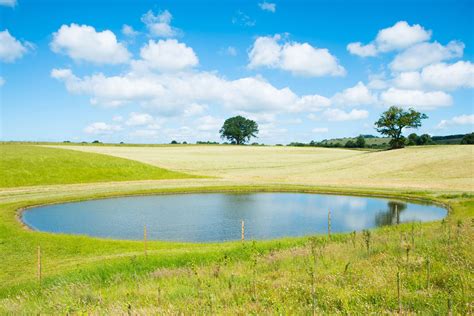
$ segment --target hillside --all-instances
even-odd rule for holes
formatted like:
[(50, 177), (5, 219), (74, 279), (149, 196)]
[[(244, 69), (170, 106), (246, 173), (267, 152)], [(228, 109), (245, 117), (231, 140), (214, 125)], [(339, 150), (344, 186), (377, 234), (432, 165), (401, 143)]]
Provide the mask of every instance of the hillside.
[(368, 152), (333, 148), (261, 146), (217, 146), (195, 145), (196, 146), (162, 147), (74, 146), (60, 147), (83, 151), (105, 154), (137, 161), (189, 174), (217, 177), (221, 181), (227, 181), (250, 184), (280, 183), (305, 185), (395, 188), (410, 188), (454, 190), (474, 190), (474, 180), (473, 176), (474, 164), (473, 146), (458, 145), (454, 146), (415, 146), (393, 151)]
[(142, 180), (175, 179), (191, 177), (182, 173), (167, 170), (135, 161), (98, 154), (43, 147), (12, 144), (0, 144), (0, 187), (12, 187), (51, 184), (84, 183), (111, 181), (121, 181)]

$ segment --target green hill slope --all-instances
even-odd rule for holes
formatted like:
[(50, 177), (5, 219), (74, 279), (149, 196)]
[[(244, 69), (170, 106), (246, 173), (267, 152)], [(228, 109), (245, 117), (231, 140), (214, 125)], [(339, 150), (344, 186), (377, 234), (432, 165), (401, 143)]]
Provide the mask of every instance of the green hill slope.
[(93, 153), (87, 153), (63, 149), (11, 144), (0, 144), (0, 187), (11, 187), (54, 184), (86, 183), (97, 182), (141, 180), (171, 179), (188, 178), (193, 176), (160, 168), (136, 161)]

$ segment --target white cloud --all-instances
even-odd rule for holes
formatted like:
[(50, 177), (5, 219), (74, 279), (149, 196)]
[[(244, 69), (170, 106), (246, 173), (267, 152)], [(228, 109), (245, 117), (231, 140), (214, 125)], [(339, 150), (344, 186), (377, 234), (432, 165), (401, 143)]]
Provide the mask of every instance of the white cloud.
[(373, 44), (362, 45), (362, 43), (360, 42), (352, 42), (354, 43), (350, 43), (347, 45), (347, 49), (351, 54), (356, 55), (363, 57), (371, 57), (376, 56), (378, 52), (376, 46)]
[(421, 76), (419, 72), (415, 71), (410, 71), (412, 72), (403, 72), (396, 75), (393, 79), (393, 83), (397, 88), (406, 89), (422, 89), (423, 86)]
[(335, 94), (331, 99), (333, 103), (337, 105), (352, 106), (368, 105), (376, 102), (376, 98), (362, 82), (358, 82), (354, 87), (348, 88), (340, 92)]
[(122, 34), (129, 37), (134, 37), (138, 35), (140, 33), (136, 31), (135, 31), (132, 26), (125, 24), (122, 27)]
[(323, 108), (331, 106), (331, 101), (330, 99), (323, 96), (317, 95), (306, 95), (301, 97), (300, 97), (295, 106), (293, 109), (294, 112), (312, 112), (321, 110)]
[(415, 24), (411, 26), (405, 21), (399, 21), (393, 26), (379, 31), (375, 40), (380, 51), (385, 52), (393, 50), (398, 50), (406, 48), (415, 44), (429, 40), (431, 37), (431, 32), (429, 29), (428, 31), (418, 24)]
[(2, 77), (0, 77), (0, 87), (2, 87), (5, 83), (6, 82), (4, 78)]
[(170, 37), (174, 37), (178, 36), (181, 32), (180, 30), (176, 28), (171, 26), (172, 14), (167, 10), (160, 12), (156, 15), (154, 15), (153, 11), (150, 10), (142, 16), (141, 20), (147, 27), (149, 31), (152, 36), (169, 38)]
[(72, 93), (79, 94), (86, 94), (91, 95), (91, 103), (95, 104), (99, 104), (110, 107), (116, 107), (132, 101), (136, 101), (155, 98), (163, 94), (164, 88), (159, 82), (152, 81), (145, 77), (128, 75), (129, 76), (115, 76), (107, 77), (100, 73), (85, 77), (81, 79), (75, 76), (70, 69), (53, 69), (50, 75), (54, 78), (65, 82), (67, 90)]
[(329, 121), (344, 121), (359, 120), (367, 118), (369, 114), (369, 112), (365, 110), (362, 110), (354, 109), (349, 112), (346, 112), (342, 110), (338, 109), (328, 109), (324, 111), (323, 116), (325, 118)]
[(470, 114), (470, 115), (463, 114), (463, 115), (458, 116), (451, 118), (453, 119), (445, 120), (441, 120), (439, 124), (435, 127), (438, 129), (444, 129), (450, 126), (455, 125), (473, 125), (474, 128), (474, 114)]
[(111, 125), (104, 122), (96, 122), (87, 126), (84, 130), (85, 133), (95, 135), (105, 135), (112, 134), (115, 132), (122, 130), (121, 126), (119, 125)]
[(277, 88), (260, 77), (247, 77), (234, 80), (228, 80), (209, 72), (187, 72), (158, 74), (152, 73), (143, 73), (137, 74), (132, 72), (119, 76), (112, 76), (108, 77), (100, 73), (80, 78), (76, 76), (68, 69), (53, 69), (51, 73), (52, 77), (64, 82), (68, 91), (75, 94), (89, 95), (92, 103), (112, 107), (123, 105), (131, 102), (138, 103), (148, 110), (169, 116), (180, 115), (191, 115), (202, 112), (203, 108), (202, 104), (208, 104), (222, 106), (229, 110), (251, 113), (264, 113), (314, 111), (330, 105), (330, 100), (322, 96), (314, 95), (304, 95), (300, 97), (287, 87)]
[(186, 117), (191, 117), (199, 115), (203, 113), (207, 107), (206, 105), (196, 104), (198, 103), (192, 103), (185, 108), (183, 114)]
[(315, 48), (307, 43), (299, 44), (301, 43), (286, 43), (282, 49), (281, 62), (281, 68), (291, 72), (296, 75), (315, 77), (328, 75), (335, 76), (342, 76), (346, 74), (345, 69), (340, 65), (338, 63), (337, 59), (326, 49)]
[(456, 41), (451, 41), (445, 47), (437, 42), (431, 43), (421, 43), (407, 49), (396, 56), (390, 65), (391, 69), (395, 71), (406, 71), (419, 69), (425, 66), (445, 60), (463, 56), (464, 45), (462, 42)]
[(387, 82), (385, 73), (381, 72), (383, 73), (369, 74), (369, 81), (367, 85), (368, 89), (378, 90), (387, 89), (389, 86), (388, 82)]
[(72, 23), (70, 26), (66, 25), (62, 25), (60, 29), (53, 34), (53, 39), (50, 45), (52, 50), (57, 53), (63, 53), (77, 61), (86, 61), (98, 64), (115, 64), (124, 63), (129, 60), (130, 54), (125, 46), (117, 41), (115, 34), (109, 30), (98, 32), (93, 27), (85, 25), (80, 25)]
[(255, 68), (261, 66), (273, 67), (277, 67), (280, 63), (281, 47), (278, 41), (282, 38), (278, 34), (272, 37), (269, 36), (265, 37), (258, 37), (255, 41), (249, 53), (249, 68)]
[(374, 56), (381, 52), (386, 52), (396, 50), (401, 50), (409, 47), (415, 44), (427, 41), (431, 38), (431, 31), (425, 29), (418, 24), (410, 25), (405, 21), (400, 21), (392, 26), (379, 31), (374, 41), (366, 45), (364, 45), (360, 42), (351, 43), (347, 45), (347, 50), (352, 54), (363, 57)]
[(13, 62), (21, 57), (28, 51), (28, 47), (33, 46), (27, 42), (22, 43), (10, 34), (8, 30), (0, 31), (0, 61), (5, 62)]
[(394, 105), (406, 107), (414, 107), (420, 109), (433, 109), (438, 107), (449, 106), (453, 103), (452, 97), (444, 92), (440, 91), (435, 91), (427, 92), (420, 90), (409, 90), (403, 89), (391, 88), (381, 93), (380, 98), (383, 104), (388, 105)]
[(166, 40), (160, 40), (157, 42), (151, 40), (141, 48), (140, 55), (147, 66), (153, 69), (156, 69), (160, 71), (179, 71), (196, 66), (199, 62), (197, 57), (192, 48), (188, 47), (184, 43), (180, 43), (174, 39), (168, 39)]
[(453, 64), (440, 63), (427, 66), (420, 71), (403, 72), (396, 75), (392, 81), (397, 88), (408, 89), (429, 89), (452, 90), (460, 88), (470, 88), (474, 87), (474, 65), (468, 61), (459, 61)]
[(12, 7), (16, 6), (17, 2), (16, 0), (0, 0), (0, 6), (5, 6)]
[(328, 128), (324, 127), (322, 128), (316, 128), (312, 129), (312, 132), (315, 133), (326, 133), (330, 130)]
[(141, 113), (131, 112), (128, 119), (125, 123), (126, 125), (131, 126), (138, 126), (149, 125), (155, 123), (155, 121), (153, 117), (149, 114), (145, 113)]
[(281, 36), (277, 34), (276, 36), (259, 37), (255, 40), (254, 44), (249, 52), (249, 68), (254, 68), (262, 66), (272, 68), (277, 68), (288, 71), (296, 75), (314, 77), (329, 75), (334, 76), (342, 76), (346, 74), (345, 70), (338, 62), (337, 58), (330, 54), (328, 50), (324, 48), (316, 48), (307, 43), (287, 42), (280, 45)]
[(276, 12), (276, 5), (277, 4), (264, 1), (264, 2), (258, 4), (259, 6), (262, 10), (267, 11), (274, 13)]
[(422, 70), (421, 75), (424, 83), (433, 87), (441, 89), (446, 89), (450, 90), (462, 87), (469, 88), (474, 88), (474, 64), (468, 61), (459, 61), (453, 64), (441, 63), (427, 66)]

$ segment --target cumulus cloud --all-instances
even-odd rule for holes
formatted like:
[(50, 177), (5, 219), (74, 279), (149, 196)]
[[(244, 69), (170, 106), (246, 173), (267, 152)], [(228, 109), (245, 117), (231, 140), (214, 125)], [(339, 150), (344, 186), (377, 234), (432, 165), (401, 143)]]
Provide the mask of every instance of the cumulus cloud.
[(352, 54), (363, 57), (374, 56), (381, 52), (386, 52), (396, 50), (401, 50), (409, 47), (415, 44), (427, 41), (431, 38), (431, 31), (425, 29), (418, 24), (410, 25), (405, 21), (400, 21), (390, 27), (379, 30), (375, 40), (370, 43), (365, 45), (360, 42), (351, 43), (347, 45), (347, 50)]
[(179, 115), (203, 110), (202, 104), (215, 104), (234, 111), (242, 111), (250, 113), (263, 113), (311, 111), (330, 106), (330, 99), (317, 95), (309, 95), (297, 96), (289, 87), (277, 88), (260, 77), (246, 77), (234, 80), (228, 80), (210, 72), (146, 73), (137, 74), (130, 72), (120, 76), (109, 76), (99, 73), (90, 76), (78, 77), (69, 69), (53, 69), (51, 73), (52, 77), (64, 82), (68, 91), (75, 94), (89, 95), (93, 104), (100, 104), (111, 107), (123, 105), (132, 102), (137, 102), (147, 109), (166, 115)]
[(276, 12), (276, 5), (277, 4), (264, 1), (264, 2), (258, 4), (259, 6), (262, 10), (274, 13)]
[[(140, 55), (143, 61), (138, 61), (138, 63), (143, 63), (150, 68), (165, 72), (172, 71), (179, 71), (196, 66), (199, 62), (197, 57), (192, 48), (188, 47), (184, 43), (180, 43), (174, 39), (168, 39), (166, 40), (160, 40), (157, 42), (151, 40), (144, 46), (140, 49)], [(137, 66), (136, 62), (134, 66)]]
[(125, 24), (122, 27), (122, 34), (129, 37), (134, 37), (138, 35), (140, 33), (136, 31), (135, 31), (133, 27), (129, 25)]
[(129, 126), (138, 126), (149, 125), (155, 123), (155, 121), (153, 117), (149, 114), (145, 113), (140, 113), (132, 112), (129, 117), (125, 124)]
[(369, 114), (369, 112), (365, 110), (362, 110), (354, 109), (349, 112), (346, 112), (340, 109), (328, 109), (323, 112), (323, 117), (329, 121), (344, 121), (359, 120), (367, 118)]
[(362, 82), (358, 82), (354, 87), (348, 88), (334, 95), (331, 100), (335, 105), (352, 106), (369, 105), (376, 102), (376, 98), (370, 91)]
[(142, 16), (141, 20), (146, 26), (152, 36), (168, 38), (173, 37), (180, 35), (181, 31), (171, 25), (172, 18), (172, 14), (167, 10), (162, 11), (155, 15), (154, 15), (153, 11), (150, 10)]
[(445, 47), (437, 42), (429, 43), (421, 43), (409, 48), (397, 55), (391, 63), (390, 68), (395, 71), (406, 71), (419, 69), (430, 64), (462, 56), (464, 48), (464, 43), (457, 41), (451, 41)]
[(423, 69), (421, 73), (422, 80), (426, 84), (436, 88), (452, 90), (458, 88), (464, 87), (465, 88), (474, 88), (474, 64), (470, 62), (459, 61), (453, 64), (440, 63), (428, 66)]
[(471, 115), (462, 114), (464, 115), (456, 116), (448, 120), (441, 120), (439, 124), (435, 127), (438, 129), (444, 129), (450, 126), (455, 125), (472, 125), (473, 128), (474, 126), (474, 114), (469, 114)]
[(3, 6), (12, 7), (16, 6), (17, 2), (16, 0), (0, 0), (0, 6)]
[(384, 52), (403, 49), (418, 43), (426, 41), (430, 39), (432, 33), (430, 30), (426, 30), (421, 26), (419, 24), (415, 24), (411, 26), (405, 21), (399, 21), (393, 26), (379, 31), (375, 41), (377, 45), (379, 51)]
[(453, 64), (439, 63), (430, 65), (425, 67), (420, 71), (412, 71), (399, 73), (393, 78), (392, 82), (397, 88), (408, 89), (429, 89), (452, 90), (460, 88), (470, 88), (474, 87), (474, 66), (471, 62), (459, 61)]
[(428, 109), (426, 110), (452, 105), (453, 101), (450, 95), (442, 91), (431, 91), (427, 92), (420, 90), (410, 90), (394, 88), (393, 87), (381, 93), (380, 98), (381, 102), (386, 105), (395, 105), (405, 107), (413, 107), (419, 109)]
[(331, 106), (331, 101), (329, 98), (319, 95), (307, 95), (300, 97), (296, 103), (293, 109), (294, 112), (311, 112), (318, 111), (324, 108)]
[(8, 30), (0, 31), (0, 61), (9, 63), (14, 61), (22, 57), (29, 50), (27, 49), (33, 46), (30, 43), (26, 42), (21, 42), (11, 35)]
[(98, 64), (118, 64), (127, 62), (130, 58), (130, 54), (125, 46), (117, 41), (115, 34), (109, 30), (97, 32), (94, 27), (85, 25), (80, 25), (73, 23), (70, 25), (62, 25), (60, 29), (53, 34), (53, 39), (50, 45), (51, 49), (57, 53), (62, 53), (77, 61), (86, 61)]
[(119, 125), (111, 125), (104, 122), (96, 122), (87, 126), (84, 130), (85, 134), (98, 135), (109, 135), (114, 133), (115, 132), (122, 130), (122, 127)]
[(347, 45), (347, 49), (351, 54), (356, 55), (363, 57), (371, 57), (376, 56), (378, 52), (376, 47), (374, 44), (370, 44), (364, 45), (360, 42), (352, 42), (354, 43), (350, 43)]
[(254, 68), (261, 67), (276, 68), (288, 71), (296, 75), (312, 77), (327, 76), (325, 75), (336, 76), (342, 76), (346, 74), (345, 70), (338, 62), (337, 58), (330, 53), (328, 49), (314, 47), (307, 43), (288, 42), (280, 44), (281, 36), (277, 34), (274, 36), (258, 37), (255, 41), (249, 52), (249, 61), (248, 68)]

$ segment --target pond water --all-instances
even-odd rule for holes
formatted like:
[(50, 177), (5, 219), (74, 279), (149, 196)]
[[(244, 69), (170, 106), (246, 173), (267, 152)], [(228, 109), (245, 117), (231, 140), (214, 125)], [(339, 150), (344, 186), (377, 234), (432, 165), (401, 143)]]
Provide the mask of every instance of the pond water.
[(33, 229), (43, 231), (57, 233), (79, 234), (100, 237), (135, 240), (143, 238), (143, 228), (146, 223), (148, 239), (155, 240), (203, 242), (233, 240), (241, 239), (241, 219), (245, 222), (245, 239), (269, 239), (287, 236), (299, 236), (327, 232), (328, 210), (331, 210), (331, 232), (347, 232), (402, 222), (439, 220), (446, 216), (447, 211), (439, 206), (398, 201), (378, 198), (296, 193), (251, 193), (239, 194), (217, 193), (201, 193), (199, 194), (183, 194), (125, 197), (44, 206), (28, 209), (22, 216), (24, 222)]

